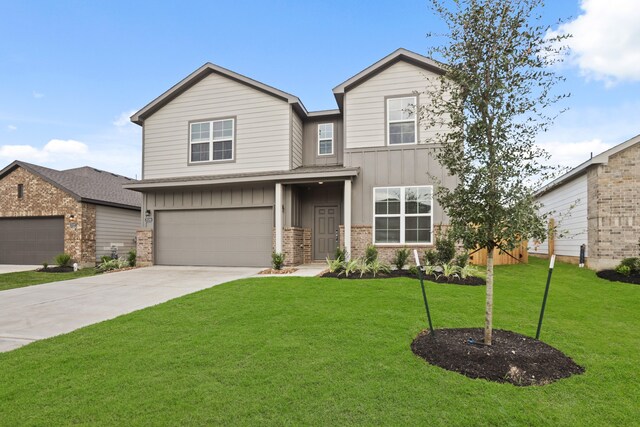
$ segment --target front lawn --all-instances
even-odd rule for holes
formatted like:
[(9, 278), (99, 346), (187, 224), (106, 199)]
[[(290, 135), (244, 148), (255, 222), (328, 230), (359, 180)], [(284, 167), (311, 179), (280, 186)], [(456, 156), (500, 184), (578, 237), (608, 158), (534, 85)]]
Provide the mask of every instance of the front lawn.
[[(640, 309), (640, 286), (601, 281), (593, 272), (562, 264), (556, 265), (541, 337), (586, 368), (585, 373), (541, 387), (520, 387), (472, 379), (429, 365), (410, 351), (411, 340), (426, 326), (419, 282), (410, 278), (354, 281), (320, 278), (252, 278), (225, 284), (62, 336), (43, 341), (0, 355), (0, 425), (55, 425), (59, 424), (122, 425), (154, 424), (169, 425), (382, 425), (634, 425), (640, 418)], [(534, 336), (547, 271), (546, 262), (532, 258), (529, 265), (496, 267), (495, 326)], [(479, 327), (483, 323), (484, 288), (429, 283), (427, 287), (435, 327)]]
[(5, 290), (53, 282), (91, 276), (97, 273), (94, 268), (86, 268), (76, 271), (78, 272), (60, 273), (51, 273), (32, 271), (27, 271), (11, 273), (0, 274), (0, 291)]

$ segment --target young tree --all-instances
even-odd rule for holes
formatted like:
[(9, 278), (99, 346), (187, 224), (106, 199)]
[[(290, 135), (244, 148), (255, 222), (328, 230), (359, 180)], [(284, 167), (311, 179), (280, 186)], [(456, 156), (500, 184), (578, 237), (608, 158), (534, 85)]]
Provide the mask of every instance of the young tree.
[(445, 63), (446, 73), (426, 90), (429, 100), (420, 110), (420, 120), (432, 127), (440, 127), (447, 130), (438, 132), (435, 142), (443, 145), (436, 156), (450, 174), (458, 177), (458, 185), (452, 189), (441, 186), (436, 193), (437, 199), (450, 218), (450, 232), (468, 249), (487, 248), (486, 309), (484, 343), (491, 346), (493, 313), (493, 250), (511, 251), (523, 241), (532, 238), (543, 241), (547, 237), (546, 218), (538, 214), (539, 205), (533, 197), (534, 181), (551, 176), (555, 168), (542, 164), (550, 155), (535, 145), (535, 137), (553, 122), (553, 117), (547, 112), (552, 105), (568, 95), (552, 93), (553, 86), (562, 79), (549, 66), (562, 60), (564, 36), (553, 35), (542, 23), (538, 11), (543, 5), (543, 0), (430, 0), (432, 9), (444, 22), (448, 29), (445, 45), (431, 49), (431, 55)]

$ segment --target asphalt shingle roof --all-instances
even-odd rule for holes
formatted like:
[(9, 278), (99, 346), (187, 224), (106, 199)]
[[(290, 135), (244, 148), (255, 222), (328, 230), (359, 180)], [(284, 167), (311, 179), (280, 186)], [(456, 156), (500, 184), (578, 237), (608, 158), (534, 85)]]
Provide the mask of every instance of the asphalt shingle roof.
[(87, 202), (127, 206), (140, 208), (142, 195), (134, 191), (123, 189), (122, 185), (136, 182), (135, 180), (119, 175), (93, 168), (88, 166), (60, 171), (20, 161), (15, 161), (0, 173), (0, 178), (15, 167), (19, 166), (36, 174), (75, 197)]

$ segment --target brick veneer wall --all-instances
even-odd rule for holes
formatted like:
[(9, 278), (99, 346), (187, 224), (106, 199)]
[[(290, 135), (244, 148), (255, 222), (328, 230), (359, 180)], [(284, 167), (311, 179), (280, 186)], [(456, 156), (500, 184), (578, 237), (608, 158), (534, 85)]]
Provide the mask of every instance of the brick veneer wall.
[[(372, 230), (372, 226), (368, 225), (352, 225), (351, 230), (351, 249), (349, 250), (352, 259), (363, 257), (367, 246), (371, 244), (373, 240)], [(409, 248), (410, 250), (417, 249), (421, 257), (426, 249), (433, 248), (433, 245), (377, 245), (379, 259), (386, 263), (391, 263), (397, 249), (405, 247)], [(340, 247), (344, 249), (344, 226), (340, 224)], [(410, 265), (416, 264), (412, 255), (409, 260)]]
[[(83, 266), (95, 266), (96, 210), (95, 205), (79, 202), (67, 193), (61, 190), (39, 177), (22, 168), (18, 167), (0, 180), (0, 217), (37, 217), (60, 216), (64, 217), (64, 252), (70, 254), (73, 260)], [(17, 198), (17, 184), (23, 184), (24, 188), (23, 198)]]
[(302, 228), (294, 227), (285, 227), (283, 230), (283, 252), (285, 256), (284, 266), (292, 266), (304, 263), (304, 231)]
[(147, 229), (141, 229), (137, 230), (136, 235), (136, 265), (139, 266), (144, 267), (153, 265), (153, 230), (149, 228)]
[(607, 165), (598, 165), (592, 168), (587, 172), (588, 184), (588, 233), (589, 255), (587, 262), (589, 267), (593, 269), (613, 268), (622, 258), (638, 256), (638, 240), (640, 236), (640, 142), (633, 146), (610, 157)]

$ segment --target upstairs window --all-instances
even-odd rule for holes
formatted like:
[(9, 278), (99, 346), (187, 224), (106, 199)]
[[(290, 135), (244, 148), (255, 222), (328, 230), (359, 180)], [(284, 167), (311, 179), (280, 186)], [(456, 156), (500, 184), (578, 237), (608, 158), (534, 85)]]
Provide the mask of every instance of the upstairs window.
[(190, 123), (190, 162), (227, 161), (234, 159), (235, 119), (223, 119), (218, 120)]
[(333, 123), (328, 123), (324, 124), (318, 124), (318, 155), (322, 156), (325, 155), (334, 155), (333, 130)]
[(416, 186), (414, 187), (384, 187), (374, 188), (374, 244), (432, 244), (432, 186)]
[(417, 143), (417, 118), (416, 113), (417, 99), (414, 95), (410, 97), (392, 98), (387, 100), (387, 140), (389, 145), (408, 144), (413, 144)]
[(17, 187), (17, 196), (19, 199), (23, 198), (24, 194), (24, 185), (22, 184), (18, 184)]

